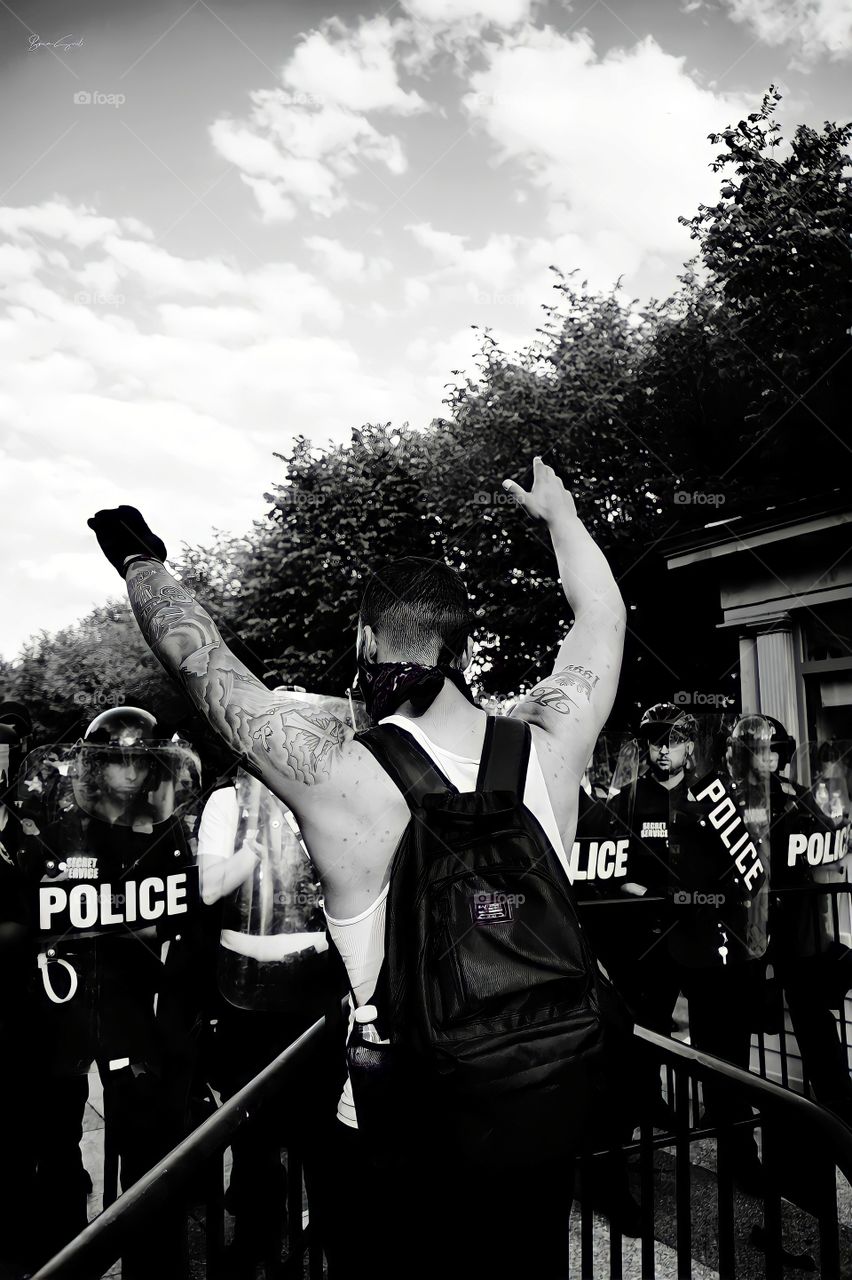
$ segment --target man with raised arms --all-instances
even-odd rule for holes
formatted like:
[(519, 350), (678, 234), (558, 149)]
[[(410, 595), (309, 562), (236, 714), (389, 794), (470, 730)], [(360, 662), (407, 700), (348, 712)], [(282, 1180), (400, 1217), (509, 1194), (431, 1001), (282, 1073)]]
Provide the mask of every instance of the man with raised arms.
[[(155, 655), (248, 768), (292, 809), (321, 880), (330, 933), (343, 958), (357, 1004), (369, 1003), (383, 957), (384, 908), (392, 858), (410, 817), (406, 800), (374, 757), (341, 720), (289, 694), (271, 694), (231, 652), (206, 609), (164, 568), (166, 549), (133, 507), (100, 512), (89, 522), (107, 558), (125, 578), (137, 622)], [(530, 491), (509, 479), (503, 484), (529, 516), (546, 526), (574, 623), (560, 646), (552, 672), (522, 697), (513, 714), (531, 725), (532, 745), (523, 796), (565, 866), (574, 839), (580, 779), (615, 698), (626, 622), (623, 601), (606, 559), (578, 517), (573, 499), (552, 468), (536, 457)], [(368, 713), (375, 724), (389, 717), (411, 734), (461, 792), (474, 790), (488, 717), (472, 700), (462, 673), (471, 660), (473, 619), (464, 582), (442, 563), (410, 558), (369, 572), (358, 624), (356, 656)], [(345, 1090), (338, 1109), (336, 1167), (343, 1181), (335, 1220), (343, 1238), (382, 1213), (366, 1182), (351, 1097)], [(325, 1240), (331, 1275), (337, 1261), (336, 1242)], [(562, 1223), (549, 1223), (567, 1236), (567, 1202)], [(432, 1223), (432, 1234), (447, 1232), (447, 1224)], [(348, 1249), (358, 1247), (351, 1233)]]

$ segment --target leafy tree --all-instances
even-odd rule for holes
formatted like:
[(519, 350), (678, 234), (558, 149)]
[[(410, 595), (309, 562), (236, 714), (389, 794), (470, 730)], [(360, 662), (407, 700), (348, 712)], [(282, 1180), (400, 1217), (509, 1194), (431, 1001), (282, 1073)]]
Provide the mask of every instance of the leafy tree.
[(224, 621), (240, 636), (253, 657), (255, 668), (271, 683), (297, 683), (321, 692), (340, 692), (350, 684), (354, 671), (354, 625), (368, 570), (402, 554), (430, 554), (441, 531), (438, 521), (429, 513), (427, 497), (435, 483), (435, 454), (431, 438), (406, 426), (396, 429), (387, 424), (370, 424), (352, 432), (350, 444), (320, 451), (305, 437), (297, 439), (289, 456), (276, 455), (284, 463), (284, 479), (266, 496), (272, 507), (238, 556), (239, 591), (231, 608), (225, 600)]
[(701, 207), (692, 219), (681, 218), (699, 244), (708, 279), (719, 301), (712, 323), (727, 341), (728, 351), (719, 371), (737, 362), (740, 382), (747, 379), (746, 402), (726, 470), (748, 493), (781, 500), (832, 488), (838, 466), (848, 465), (847, 427), (852, 375), (849, 334), (852, 311), (852, 265), (849, 258), (852, 229), (852, 179), (849, 175), (852, 126), (826, 122), (822, 131), (799, 125), (786, 149), (774, 114), (781, 96), (773, 86), (764, 97), (760, 110), (710, 138), (725, 147), (712, 168), (723, 175), (718, 203)]
[(643, 320), (635, 320), (614, 291), (607, 295), (593, 294), (557, 273), (557, 304), (548, 306), (536, 342), (513, 359), (506, 355), (489, 334), (484, 335), (478, 379), (466, 378), (450, 390), (448, 416), (435, 425), (444, 470), (434, 498), (451, 536), (446, 548), (450, 561), (465, 572), (483, 619), (485, 667), (480, 674), (484, 688), (491, 692), (511, 692), (537, 678), (567, 627), (571, 616), (556, 577), (556, 567), (545, 528), (528, 520), (505, 496), (500, 483), (508, 476), (530, 484), (532, 456), (539, 454), (556, 467), (574, 491), (581, 516), (607, 551), (615, 557), (658, 524), (657, 510), (648, 495), (656, 480), (659, 462), (638, 429), (644, 397), (636, 375), (649, 336)]
[(113, 601), (98, 607), (78, 622), (53, 634), (43, 631), (26, 642), (17, 661), (4, 667), (2, 687), (4, 697), (26, 703), (34, 721), (34, 742), (41, 743), (75, 740), (99, 711), (118, 705), (138, 705), (153, 712), (166, 725), (173, 724), (186, 713), (183, 696), (166, 676), (143, 640), (127, 602)]

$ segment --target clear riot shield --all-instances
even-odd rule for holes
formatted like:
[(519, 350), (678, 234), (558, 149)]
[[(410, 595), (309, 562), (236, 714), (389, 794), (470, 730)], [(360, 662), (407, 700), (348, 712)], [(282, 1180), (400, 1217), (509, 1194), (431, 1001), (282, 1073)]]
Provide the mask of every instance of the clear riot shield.
[(638, 755), (635, 739), (620, 734), (604, 733), (599, 736), (587, 766), (580, 793), (576, 834), (571, 850), (566, 850), (569, 860), (569, 876), (578, 898), (617, 896), (628, 875), (629, 832), (621, 820), (621, 810), (616, 800), (622, 803), (634, 790)]
[(762, 715), (689, 715), (680, 727), (684, 735), (689, 729), (686, 760), (688, 785), (672, 795), (670, 824), (673, 840), (672, 904), (677, 926), (672, 933), (672, 951), (682, 963), (703, 967), (763, 956), (768, 946), (772, 823), (770, 793), (772, 726)]
[(149, 833), (157, 826), (195, 805), (200, 793), (200, 761), (188, 744), (165, 740), (134, 745), (124, 749), (81, 741), (75, 744), (60, 744), (35, 750), (26, 757), (19, 781), (19, 795), (25, 812), (36, 811), (50, 820), (74, 808), (106, 824)]
[[(224, 997), (237, 1008), (291, 1013), (320, 1002), (329, 970), (324, 916), (318, 878), (304, 848), (292, 813), (262, 783), (240, 770), (233, 796), (232, 844), (229, 855), (242, 878), (225, 899), (218, 968), (219, 989)], [(206, 856), (203, 825), (198, 858)]]
[[(843, 739), (817, 744), (808, 744), (811, 784), (805, 791), (797, 787), (796, 803), (801, 819), (788, 841), (787, 862), (807, 869), (814, 884), (828, 887), (850, 884), (850, 845), (852, 818), (852, 743)], [(852, 945), (852, 916), (849, 893), (836, 889), (818, 895), (818, 935), (813, 948), (819, 952)]]

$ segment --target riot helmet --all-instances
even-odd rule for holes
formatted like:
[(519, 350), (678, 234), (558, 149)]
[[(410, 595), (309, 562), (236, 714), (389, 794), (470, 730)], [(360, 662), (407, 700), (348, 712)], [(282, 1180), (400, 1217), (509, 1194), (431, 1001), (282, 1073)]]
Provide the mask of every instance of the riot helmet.
[(777, 756), (777, 764), (772, 771), (783, 772), (790, 764), (796, 751), (797, 746), (796, 739), (789, 733), (781, 722), (775, 718), (764, 714), (763, 718), (769, 723), (772, 729), (772, 734), (770, 742), (770, 753)]
[(734, 782), (744, 782), (750, 780), (767, 779), (771, 771), (770, 753), (775, 730), (767, 717), (754, 713), (744, 713), (738, 716), (732, 728), (728, 742), (727, 761)]
[(75, 744), (59, 744), (29, 753), (19, 785), (22, 796), (45, 805), (49, 796), (65, 796), (62, 808), (75, 807), (87, 815), (113, 825), (126, 826), (139, 831), (151, 831), (154, 825), (180, 812), (195, 801), (200, 791), (200, 764), (194, 751), (188, 745), (165, 739), (154, 716), (144, 709), (124, 706), (103, 711), (89, 725), (83, 738)]
[(644, 746), (649, 770), (658, 780), (672, 779), (692, 766), (692, 756), (698, 729), (696, 718), (672, 702), (658, 702), (646, 709), (641, 718), (638, 734)]
[(121, 706), (103, 711), (91, 721), (84, 735), (84, 741), (93, 745), (113, 747), (119, 750), (123, 749), (144, 748), (146, 744), (155, 742), (158, 738), (156, 717), (145, 709), (128, 706)]

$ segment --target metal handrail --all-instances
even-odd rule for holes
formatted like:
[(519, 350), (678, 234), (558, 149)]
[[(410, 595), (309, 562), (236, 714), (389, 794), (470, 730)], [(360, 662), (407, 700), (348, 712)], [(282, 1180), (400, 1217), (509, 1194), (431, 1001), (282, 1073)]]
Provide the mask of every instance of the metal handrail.
[(207, 1159), (223, 1150), (238, 1130), (255, 1115), (261, 1106), (277, 1094), (284, 1083), (318, 1047), (326, 1021), (324, 1016), (316, 1022), (256, 1076), (128, 1189), (34, 1275), (33, 1280), (86, 1280), (110, 1267), (119, 1258), (127, 1234), (153, 1211), (163, 1207), (171, 1196), (179, 1197), (186, 1185)]
[(832, 1112), (794, 1092), (765, 1078), (670, 1037), (666, 1037), (647, 1028), (637, 1025), (633, 1027), (635, 1036), (654, 1046), (665, 1056), (690, 1066), (690, 1070), (704, 1080), (712, 1075), (721, 1076), (751, 1093), (757, 1106), (767, 1104), (780, 1106), (823, 1133), (835, 1155), (835, 1163), (846, 1179), (852, 1181), (852, 1130)]

